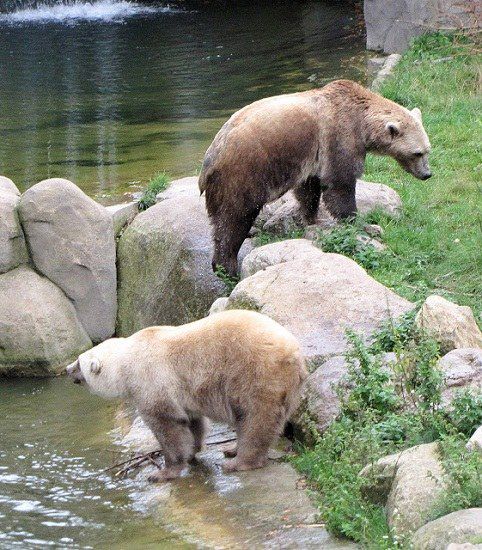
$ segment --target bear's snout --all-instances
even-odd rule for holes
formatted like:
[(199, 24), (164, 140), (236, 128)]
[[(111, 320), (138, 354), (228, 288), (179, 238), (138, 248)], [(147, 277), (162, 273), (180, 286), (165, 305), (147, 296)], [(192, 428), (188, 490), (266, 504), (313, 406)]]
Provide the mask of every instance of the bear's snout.
[(86, 381), (82, 373), (80, 368), (79, 361), (77, 360), (66, 368), (66, 372), (69, 377), (73, 379), (74, 383), (79, 384)]

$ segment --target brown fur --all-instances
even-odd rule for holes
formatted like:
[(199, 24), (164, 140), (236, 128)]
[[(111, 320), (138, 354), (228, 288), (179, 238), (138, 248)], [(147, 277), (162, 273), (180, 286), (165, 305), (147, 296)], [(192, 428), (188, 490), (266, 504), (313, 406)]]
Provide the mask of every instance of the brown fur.
[(68, 368), (68, 374), (76, 380), (85, 381), (92, 391), (106, 397), (126, 397), (133, 401), (144, 420), (156, 437), (165, 453), (165, 470), (155, 477), (155, 481), (178, 477), (202, 446), (206, 429), (205, 417), (231, 424), (235, 428), (238, 438), (238, 453), (224, 465), (227, 470), (243, 470), (261, 467), (266, 464), (269, 448), (281, 432), (297, 404), (300, 387), (307, 374), (298, 342), (288, 331), (266, 316), (251, 311), (226, 311), (180, 327), (153, 327), (142, 330), (127, 338), (113, 338), (82, 354), (77, 362)]
[(356, 179), (362, 175), (367, 151), (392, 156), (408, 171), (422, 179), (431, 176), (426, 159), (430, 146), (421, 122), (419, 110), (410, 111), (350, 81), (340, 80), (331, 83), (321, 89), (263, 99), (247, 106), (234, 114), (221, 129), (206, 153), (199, 181), (200, 193), (206, 192), (206, 206), (212, 223), (215, 248), (213, 268), (221, 264), (232, 276), (237, 274), (237, 254), (261, 208), (268, 202), (275, 200), (287, 191), (293, 188), (306, 224), (315, 223), (321, 194), (330, 213), (338, 219), (352, 217), (356, 212), (355, 191)]

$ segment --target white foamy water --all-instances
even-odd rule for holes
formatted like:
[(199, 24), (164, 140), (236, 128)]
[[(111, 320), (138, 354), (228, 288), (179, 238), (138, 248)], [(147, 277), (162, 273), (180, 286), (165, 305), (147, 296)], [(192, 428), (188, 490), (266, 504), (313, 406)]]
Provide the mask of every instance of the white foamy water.
[(4, 14), (0, 14), (0, 24), (17, 25), (55, 23), (68, 24), (76, 24), (83, 21), (106, 22), (121, 22), (130, 17), (161, 13), (176, 13), (181, 11), (168, 6), (162, 7), (146, 6), (138, 3), (124, 0), (96, 0), (92, 1), (79, 1), (63, 3), (56, 5), (41, 5), (36, 8), (27, 8)]

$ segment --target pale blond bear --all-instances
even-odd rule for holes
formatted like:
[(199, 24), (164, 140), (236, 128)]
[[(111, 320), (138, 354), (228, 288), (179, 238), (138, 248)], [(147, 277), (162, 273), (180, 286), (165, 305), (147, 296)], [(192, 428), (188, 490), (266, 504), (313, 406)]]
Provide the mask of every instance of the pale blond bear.
[(151, 478), (155, 481), (161, 481), (178, 477), (202, 447), (206, 428), (205, 417), (230, 424), (237, 432), (237, 448), (223, 466), (228, 471), (245, 470), (263, 467), (267, 462), (269, 448), (277, 439), (298, 402), (300, 387), (307, 374), (303, 357), (296, 339), (287, 330), (265, 315), (245, 310), (233, 310), (216, 314), (201, 320), (178, 327), (152, 327), (144, 329), (127, 338), (113, 338), (80, 355), (77, 361), (67, 368), (68, 374), (78, 383), (85, 382), (92, 392), (107, 398), (124, 398), (133, 402), (144, 420), (156, 437), (165, 454), (165, 469)]

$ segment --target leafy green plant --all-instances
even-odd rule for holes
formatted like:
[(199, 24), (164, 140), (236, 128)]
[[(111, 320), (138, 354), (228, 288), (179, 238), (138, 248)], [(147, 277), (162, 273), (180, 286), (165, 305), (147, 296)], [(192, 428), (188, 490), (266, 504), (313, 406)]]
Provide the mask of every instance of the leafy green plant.
[(448, 420), (457, 432), (470, 437), (477, 428), (482, 425), (482, 392), (477, 392), (467, 389), (458, 393), (452, 401), (450, 409), (447, 413)]
[(223, 282), (226, 288), (226, 295), (229, 296), (239, 281), (239, 277), (234, 277), (228, 274), (224, 267), (218, 264), (214, 272), (217, 277)]
[(289, 239), (296, 239), (303, 238), (305, 230), (304, 228), (293, 227), (289, 230), (283, 233), (267, 231), (263, 230), (256, 233), (253, 240), (254, 246), (257, 247)]
[(166, 173), (158, 173), (148, 183), (146, 188), (143, 192), (138, 202), (138, 207), (139, 211), (143, 211), (156, 204), (156, 197), (158, 193), (164, 190), (168, 187), (169, 183), (169, 178)]
[(362, 222), (359, 220), (354, 223), (343, 223), (328, 231), (320, 231), (315, 242), (324, 252), (338, 253), (348, 256), (367, 269), (372, 270), (380, 266), (380, 257), (388, 252), (378, 250), (371, 244), (360, 239), (360, 237), (368, 237), (362, 227)]

